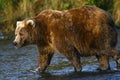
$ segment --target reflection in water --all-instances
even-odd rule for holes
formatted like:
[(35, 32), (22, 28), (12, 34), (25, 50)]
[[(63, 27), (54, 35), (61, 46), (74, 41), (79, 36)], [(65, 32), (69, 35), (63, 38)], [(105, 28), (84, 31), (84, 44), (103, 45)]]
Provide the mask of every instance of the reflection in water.
[[(115, 61), (110, 60), (110, 65), (112, 70), (110, 71), (105, 71), (101, 72), (96, 70), (98, 67), (98, 63), (96, 58), (95, 57), (89, 58), (91, 57), (86, 58), (82, 58), (82, 62), (83, 66), (82, 72), (76, 73), (74, 70), (73, 65), (72, 67), (70, 63), (63, 55), (59, 54), (55, 54), (49, 67), (47, 68), (46, 73), (42, 74), (38, 74), (38, 73), (34, 71), (37, 67), (38, 59), (37, 53), (37, 49), (35, 45), (28, 46), (24, 48), (19, 49), (15, 50), (11, 43), (9, 45), (10, 41), (0, 41), (0, 80), (89, 80), (120, 80), (120, 71), (115, 69), (116, 65)], [(120, 49), (120, 45), (118, 43), (117, 48), (118, 49)]]
[(119, 80), (120, 78), (119, 72), (109, 71), (107, 72), (79, 72), (75, 73), (75, 72), (67, 74), (68, 75), (51, 75), (50, 73), (40, 74), (43, 76), (40, 78), (38, 78), (38, 80), (42, 80), (40, 79), (42, 78), (46, 80), (89, 80), (87, 79), (92, 80)]

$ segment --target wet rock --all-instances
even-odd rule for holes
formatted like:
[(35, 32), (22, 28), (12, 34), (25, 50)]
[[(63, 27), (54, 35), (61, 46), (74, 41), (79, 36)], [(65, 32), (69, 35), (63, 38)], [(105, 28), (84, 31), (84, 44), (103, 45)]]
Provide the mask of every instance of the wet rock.
[(11, 39), (11, 36), (4, 36), (2, 32), (0, 30), (0, 40), (7, 40)]

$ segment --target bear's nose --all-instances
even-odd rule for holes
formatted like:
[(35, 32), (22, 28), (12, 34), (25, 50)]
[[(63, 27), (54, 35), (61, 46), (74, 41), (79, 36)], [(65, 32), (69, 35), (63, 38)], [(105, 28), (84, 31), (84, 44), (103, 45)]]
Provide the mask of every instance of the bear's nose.
[(13, 42), (13, 45), (16, 46), (18, 44), (15, 42)]

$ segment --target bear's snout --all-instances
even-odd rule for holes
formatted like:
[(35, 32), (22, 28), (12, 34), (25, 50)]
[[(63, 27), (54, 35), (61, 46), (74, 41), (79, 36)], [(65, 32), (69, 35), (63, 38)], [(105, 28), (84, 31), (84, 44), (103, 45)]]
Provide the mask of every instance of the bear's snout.
[(17, 42), (13, 41), (13, 45), (16, 46), (17, 46)]

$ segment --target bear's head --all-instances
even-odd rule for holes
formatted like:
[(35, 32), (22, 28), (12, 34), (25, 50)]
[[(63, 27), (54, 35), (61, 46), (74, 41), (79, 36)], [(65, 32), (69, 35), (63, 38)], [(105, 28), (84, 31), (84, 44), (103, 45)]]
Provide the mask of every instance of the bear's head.
[(35, 29), (35, 21), (32, 19), (28, 19), (21, 21), (17, 21), (16, 26), (17, 26), (15, 32), (15, 41), (14, 39), (13, 44), (17, 47), (15, 48), (19, 48), (33, 43), (31, 39), (31, 38), (30, 34), (33, 32), (31, 32), (34, 27)]

